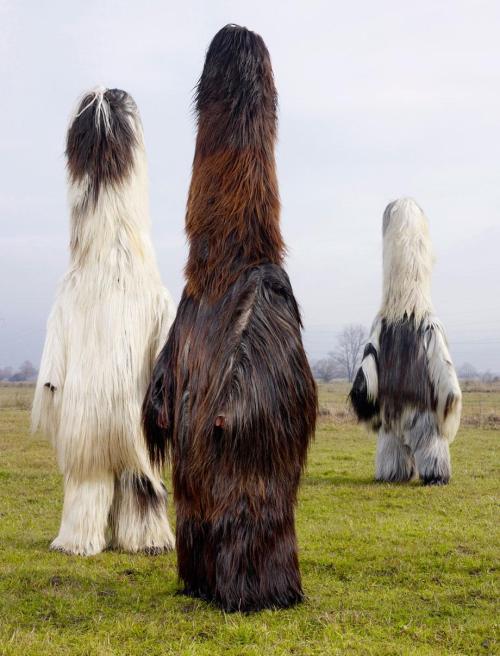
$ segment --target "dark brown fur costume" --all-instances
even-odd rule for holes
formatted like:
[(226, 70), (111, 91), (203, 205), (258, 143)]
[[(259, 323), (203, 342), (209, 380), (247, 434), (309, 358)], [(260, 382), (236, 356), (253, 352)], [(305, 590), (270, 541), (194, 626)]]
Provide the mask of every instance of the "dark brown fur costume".
[(260, 36), (237, 26), (226, 26), (212, 39), (197, 93), (198, 132), (186, 221), (190, 252), (186, 269), (187, 283), (169, 338), (158, 359), (142, 413), (152, 460), (163, 462), (171, 449), (177, 521), (178, 570), (186, 592), (215, 602), (227, 611), (252, 611), (267, 607), (286, 607), (302, 600), (293, 513), (299, 481), (316, 418), (316, 389), (301, 341), (301, 319), (288, 277), (281, 267), (284, 249), (279, 227), (279, 201), (274, 159), (276, 128), (276, 94), (268, 51)]

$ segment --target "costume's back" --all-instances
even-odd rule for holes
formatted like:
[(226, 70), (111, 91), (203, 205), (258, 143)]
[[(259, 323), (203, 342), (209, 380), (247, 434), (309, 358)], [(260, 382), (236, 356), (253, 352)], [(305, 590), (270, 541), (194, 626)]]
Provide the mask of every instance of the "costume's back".
[(67, 156), (71, 213), (71, 262), (58, 292), (47, 326), (47, 336), (33, 406), (33, 427), (42, 429), (53, 441), (65, 482), (65, 499), (61, 529), (52, 546), (71, 553), (92, 554), (101, 550), (110, 542), (126, 550), (159, 549), (174, 546), (166, 516), (165, 493), (158, 471), (150, 466), (140, 420), (140, 409), (155, 358), (175, 315), (173, 302), (161, 282), (150, 238), (147, 170), (141, 123), (134, 100), (123, 91), (102, 89), (85, 95), (72, 118), (67, 137)]
[(198, 133), (186, 222), (190, 251), (186, 269), (187, 283), (169, 339), (157, 362), (144, 409), (144, 420), (153, 461), (162, 461), (171, 446), (176, 507), (178, 568), (187, 593), (214, 601), (227, 611), (246, 611), (297, 603), (302, 597), (294, 522), (294, 509), (299, 481), (316, 418), (316, 390), (301, 340), (301, 320), (288, 277), (282, 268), (283, 246), (279, 226), (279, 203), (274, 157), (276, 126), (276, 96), (269, 56), (261, 37), (238, 26), (227, 26), (214, 37), (208, 52), (197, 95)]
[(388, 481), (406, 481), (418, 474), (426, 484), (446, 484), (451, 474), (449, 444), (454, 438), (459, 426), (461, 407), (461, 392), (448, 349), (443, 327), (434, 315), (430, 295), (430, 287), (433, 259), (426, 217), (416, 203), (408, 198), (390, 204), (385, 210), (383, 222), (384, 252), (384, 290), (382, 307), (375, 321), (350, 397), (359, 419), (366, 422), (375, 430), (379, 430), (376, 470), (376, 479)]

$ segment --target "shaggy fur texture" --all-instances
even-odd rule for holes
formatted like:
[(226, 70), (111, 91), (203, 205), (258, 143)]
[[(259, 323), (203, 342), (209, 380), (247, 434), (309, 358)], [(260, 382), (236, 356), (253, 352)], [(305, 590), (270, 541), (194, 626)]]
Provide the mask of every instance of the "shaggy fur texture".
[(406, 481), (417, 475), (427, 484), (446, 484), (451, 476), (451, 467), (448, 443), (454, 439), (460, 423), (461, 403), (461, 392), (448, 349), (444, 329), (433, 313), (430, 295), (430, 282), (433, 260), (427, 221), (422, 211), (413, 200), (403, 199), (390, 204), (385, 210), (383, 220), (384, 254), (384, 288), (382, 308), (374, 323), (368, 344), (350, 394), (351, 401), (359, 419), (379, 433), (376, 463), (376, 479), (386, 481)]
[(149, 233), (148, 181), (141, 123), (135, 103), (125, 91), (100, 89), (85, 95), (72, 118), (67, 137), (67, 153), (71, 215), (71, 262), (60, 288), (48, 322), (46, 340), (32, 412), (33, 429), (42, 429), (53, 441), (65, 483), (65, 499), (60, 533), (51, 545), (66, 552), (84, 555), (96, 554), (110, 544), (129, 551), (156, 550), (173, 547), (173, 538), (166, 516), (166, 493), (161, 481), (159, 468), (151, 465), (141, 427), (140, 409), (155, 359), (174, 317), (174, 305), (159, 277)]
[(253, 611), (268, 607), (287, 607), (300, 601), (303, 596), (298, 565), (294, 513), (298, 485), (316, 418), (316, 389), (302, 345), (300, 315), (287, 275), (281, 267), (283, 247), (279, 226), (279, 205), (274, 159), (276, 128), (276, 95), (269, 56), (261, 37), (238, 26), (225, 26), (210, 44), (197, 94), (198, 134), (187, 213), (186, 228), (190, 243), (186, 286), (171, 333), (157, 363), (142, 412), (153, 464), (161, 464), (171, 450), (177, 519), (178, 569), (185, 593), (213, 601), (227, 611)]

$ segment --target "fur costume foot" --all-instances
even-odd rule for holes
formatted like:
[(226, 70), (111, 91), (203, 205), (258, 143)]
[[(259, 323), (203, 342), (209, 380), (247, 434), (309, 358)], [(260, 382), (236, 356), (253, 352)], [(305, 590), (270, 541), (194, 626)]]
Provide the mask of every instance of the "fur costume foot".
[(140, 420), (141, 406), (156, 356), (165, 339), (174, 315), (174, 304), (161, 283), (149, 234), (148, 183), (142, 128), (137, 108), (132, 98), (124, 91), (99, 89), (84, 96), (71, 120), (66, 147), (71, 211), (71, 262), (57, 295), (47, 326), (47, 334), (32, 412), (33, 430), (40, 429), (53, 441), (65, 483), (65, 499), (60, 533), (51, 546), (69, 553), (91, 555), (102, 551), (112, 538), (114, 544), (129, 551), (172, 548), (173, 540), (166, 514), (166, 495), (160, 479), (160, 469), (151, 466)]
[(416, 475), (415, 459), (411, 450), (398, 436), (386, 433), (381, 429), (378, 436), (376, 459), (376, 472), (375, 476), (376, 480), (386, 482), (405, 482), (413, 479)]

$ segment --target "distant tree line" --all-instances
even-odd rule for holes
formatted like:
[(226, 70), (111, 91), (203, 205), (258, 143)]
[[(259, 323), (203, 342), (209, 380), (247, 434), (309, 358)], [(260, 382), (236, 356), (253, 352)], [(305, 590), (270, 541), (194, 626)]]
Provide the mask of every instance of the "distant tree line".
[(11, 366), (0, 368), (0, 381), (15, 382), (27, 382), (36, 380), (38, 371), (29, 360), (26, 360), (15, 372)]
[[(337, 335), (335, 347), (327, 356), (312, 363), (312, 370), (316, 379), (323, 382), (329, 382), (336, 379), (343, 379), (352, 382), (361, 363), (364, 347), (368, 339), (368, 333), (364, 326), (357, 324), (349, 324)], [(460, 380), (469, 381), (478, 381), (486, 383), (500, 382), (500, 376), (489, 371), (480, 372), (471, 364), (467, 362), (457, 368), (457, 374)]]
[[(312, 370), (316, 379), (323, 382), (329, 382), (336, 379), (347, 379), (349, 383), (353, 381), (361, 362), (364, 346), (368, 338), (367, 330), (361, 325), (355, 323), (347, 326), (337, 335), (335, 348), (327, 356), (312, 363)], [(28, 382), (37, 380), (38, 371), (28, 359), (16, 371), (10, 366), (0, 368), (0, 381), (7, 382)], [(471, 363), (467, 362), (457, 368), (457, 374), (460, 380), (469, 381), (480, 381), (484, 383), (500, 382), (500, 376), (489, 371), (479, 372)]]
[(489, 370), (483, 372), (479, 372), (471, 363), (467, 362), (460, 366), (457, 370), (457, 374), (460, 380), (469, 381), (480, 381), (484, 383), (491, 383), (500, 381), (500, 376), (493, 373)]

